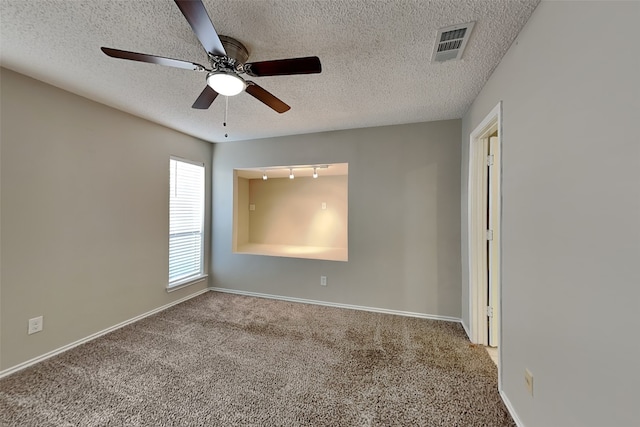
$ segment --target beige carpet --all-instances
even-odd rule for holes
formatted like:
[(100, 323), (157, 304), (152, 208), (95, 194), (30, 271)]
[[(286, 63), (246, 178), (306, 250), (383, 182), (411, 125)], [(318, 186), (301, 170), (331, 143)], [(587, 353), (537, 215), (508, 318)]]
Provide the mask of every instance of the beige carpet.
[(497, 369), (482, 346), (471, 346), (459, 324), (210, 292), (0, 380), (0, 425), (17, 426), (515, 426), (497, 393)]

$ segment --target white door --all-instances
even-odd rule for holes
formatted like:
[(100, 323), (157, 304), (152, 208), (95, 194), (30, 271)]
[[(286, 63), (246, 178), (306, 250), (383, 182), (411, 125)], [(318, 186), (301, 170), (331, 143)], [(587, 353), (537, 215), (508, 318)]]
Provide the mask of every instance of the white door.
[(499, 140), (498, 136), (490, 136), (488, 146), (489, 158), (488, 165), (488, 247), (488, 317), (489, 339), (489, 346), (494, 347), (498, 346), (499, 303), (500, 263), (500, 250), (499, 246), (500, 238), (500, 161)]

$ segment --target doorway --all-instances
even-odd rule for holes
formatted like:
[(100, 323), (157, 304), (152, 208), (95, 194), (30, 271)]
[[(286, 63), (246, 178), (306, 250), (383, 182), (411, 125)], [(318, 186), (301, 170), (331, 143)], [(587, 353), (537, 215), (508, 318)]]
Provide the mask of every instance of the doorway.
[(469, 207), (469, 271), (470, 319), (471, 339), (474, 343), (498, 349), (498, 368), (501, 330), (500, 285), (500, 270), (501, 254), (500, 250), (501, 178), (501, 141), (502, 137), (501, 114), (501, 104), (500, 102), (470, 134), (468, 199)]

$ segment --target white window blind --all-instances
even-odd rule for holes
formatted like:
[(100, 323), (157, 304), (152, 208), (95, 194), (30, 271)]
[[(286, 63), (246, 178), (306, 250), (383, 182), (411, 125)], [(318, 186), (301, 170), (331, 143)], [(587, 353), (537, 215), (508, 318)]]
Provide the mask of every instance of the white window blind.
[(203, 273), (204, 189), (205, 170), (203, 165), (171, 158), (170, 163), (170, 219), (169, 242), (169, 286), (177, 285)]

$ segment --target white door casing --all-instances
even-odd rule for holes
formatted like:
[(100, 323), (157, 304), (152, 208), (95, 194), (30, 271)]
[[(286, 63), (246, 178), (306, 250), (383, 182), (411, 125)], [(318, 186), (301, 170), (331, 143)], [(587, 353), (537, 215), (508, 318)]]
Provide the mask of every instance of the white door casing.
[[(500, 177), (501, 163), (500, 152), (502, 136), (501, 113), (502, 105), (500, 101), (470, 135), (469, 156), (468, 197), (469, 289), (470, 339), (476, 344), (497, 346), (500, 341), (501, 329), (500, 314), (501, 310), (500, 303), (500, 211), (501, 207), (500, 194)], [(487, 167), (489, 146), (493, 142), (493, 162), (491, 178)], [(496, 132), (498, 137), (490, 142), (490, 136)], [(487, 239), (492, 233), (494, 237), (489, 243)], [(487, 317), (492, 310), (494, 317)], [(499, 362), (499, 382), (501, 376)], [(487, 215), (490, 208), (491, 214)], [(487, 231), (491, 229), (493, 233)]]

